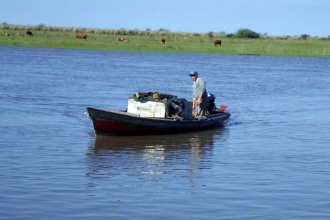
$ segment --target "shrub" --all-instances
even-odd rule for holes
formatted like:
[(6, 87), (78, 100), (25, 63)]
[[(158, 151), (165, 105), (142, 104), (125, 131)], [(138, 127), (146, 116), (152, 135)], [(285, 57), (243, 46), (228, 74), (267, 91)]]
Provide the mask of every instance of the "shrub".
[(230, 33), (225, 35), (228, 39), (229, 38), (234, 37), (234, 34)]
[(255, 38), (260, 38), (260, 34), (253, 31), (249, 29), (240, 29), (236, 32), (235, 37), (240, 38), (252, 38), (257, 39)]
[(308, 34), (302, 34), (299, 38), (299, 39), (306, 40), (310, 37)]
[(40, 24), (38, 25), (32, 29), (40, 31), (45, 29), (46, 26), (44, 24)]
[(163, 28), (161, 28), (157, 31), (160, 32), (170, 32), (170, 30)]
[(207, 35), (208, 37), (213, 38), (214, 36), (213, 32), (208, 32)]
[(191, 35), (196, 37), (203, 36), (199, 33), (192, 33), (193, 34)]

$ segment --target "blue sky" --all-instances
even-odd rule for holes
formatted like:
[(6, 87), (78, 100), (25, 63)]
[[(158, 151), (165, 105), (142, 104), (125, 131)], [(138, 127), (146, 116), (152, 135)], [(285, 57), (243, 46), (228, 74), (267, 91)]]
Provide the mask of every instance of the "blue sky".
[(144, 30), (148, 28), (152, 30), (157, 30), (161, 28), (181, 32), (219, 32), (234, 33), (240, 28), (248, 28), (259, 33), (266, 33), (271, 36), (308, 34), (312, 36), (330, 36), (330, 0), (208, 0), (78, 0), (56, 0), (51, 1), (45, 0), (0, 0), (1, 11), (0, 16), (0, 23), (31, 25), (43, 24), (49, 26), (115, 29), (135, 29)]

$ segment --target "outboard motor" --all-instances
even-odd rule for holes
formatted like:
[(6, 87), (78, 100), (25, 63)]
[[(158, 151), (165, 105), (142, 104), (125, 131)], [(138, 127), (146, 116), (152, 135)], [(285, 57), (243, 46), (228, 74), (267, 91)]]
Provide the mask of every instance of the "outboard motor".
[(215, 99), (216, 97), (212, 94), (208, 93), (208, 103), (207, 110), (210, 114), (214, 113), (215, 109), (216, 111)]

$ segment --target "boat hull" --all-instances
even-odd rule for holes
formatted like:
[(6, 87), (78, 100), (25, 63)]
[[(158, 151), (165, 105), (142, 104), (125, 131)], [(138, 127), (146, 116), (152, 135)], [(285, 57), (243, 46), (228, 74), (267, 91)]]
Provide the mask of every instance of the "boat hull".
[(141, 117), (137, 115), (121, 111), (104, 110), (88, 107), (86, 112), (93, 122), (94, 129), (97, 134), (108, 134), (125, 135), (148, 134), (155, 134), (176, 133), (187, 132), (206, 129), (221, 125), (230, 117), (230, 113), (221, 112), (210, 116), (206, 119), (198, 120), (197, 119), (191, 120), (177, 120), (170, 118), (149, 118)]

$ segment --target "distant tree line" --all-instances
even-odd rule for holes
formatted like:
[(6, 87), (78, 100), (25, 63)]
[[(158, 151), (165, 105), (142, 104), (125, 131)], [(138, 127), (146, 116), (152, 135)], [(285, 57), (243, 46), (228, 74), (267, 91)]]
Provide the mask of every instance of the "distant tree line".
[[(144, 30), (134, 29), (136, 30), (118, 29), (100, 29), (88, 28), (66, 27), (58, 27), (48, 26), (41, 24), (34, 26), (14, 25), (4, 22), (0, 24), (0, 28), (5, 30), (12, 31), (18, 31), (29, 30), (59, 32), (87, 33), (103, 34), (114, 35), (119, 35), (130, 36), (134, 35), (147, 36), (180, 36), (178, 35), (187, 36), (207, 36), (210, 38), (224, 37), (231, 38), (247, 38), (252, 39), (265, 38), (269, 38), (288, 39), (293, 37), (291, 36), (283, 36), (271, 37), (266, 34), (261, 34), (247, 28), (242, 28), (234, 33), (216, 32), (201, 33), (181, 32), (172, 32), (167, 29), (161, 28), (157, 30), (152, 30), (148, 28)], [(298, 39), (306, 40), (312, 37), (307, 34), (303, 34), (299, 36), (298, 35)], [(324, 40), (330, 40), (330, 35), (326, 38), (317, 38)], [(296, 36), (292, 38), (297, 38)]]

